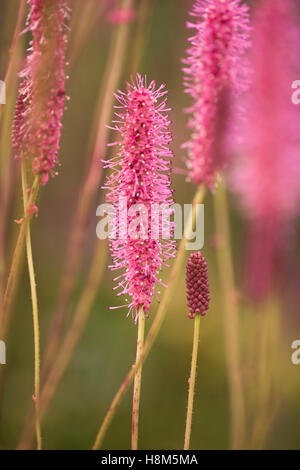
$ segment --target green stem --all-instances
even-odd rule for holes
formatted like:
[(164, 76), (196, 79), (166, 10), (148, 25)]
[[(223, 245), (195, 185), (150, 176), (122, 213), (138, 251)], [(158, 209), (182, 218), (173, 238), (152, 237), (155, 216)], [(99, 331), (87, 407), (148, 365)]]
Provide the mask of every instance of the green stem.
[(188, 219), (183, 239), (181, 241), (168, 281), (168, 287), (165, 291), (154, 319), (145, 341), (143, 349), (140, 355), (139, 361), (134, 364), (127, 375), (113, 399), (109, 408), (99, 429), (93, 448), (95, 450), (100, 448), (113, 417), (122, 399), (129, 387), (140, 365), (144, 362), (159, 332), (167, 311), (168, 306), (172, 298), (175, 286), (181, 271), (182, 265), (184, 260), (186, 240), (190, 238), (196, 219), (196, 205), (202, 202), (205, 192), (204, 186), (200, 186), (197, 190), (193, 202), (193, 206)]
[[(0, 318), (0, 337), (3, 341), (7, 339), (12, 313), (12, 305), (17, 287), (19, 275), (22, 268), (21, 262), (25, 243), (26, 229), (31, 217), (27, 210), (26, 210), (22, 221), (12, 259), (7, 282), (4, 294), (3, 303), (1, 303)], [(40, 177), (36, 175), (31, 189), (27, 207), (31, 204), (35, 202), (38, 194), (40, 183)], [(0, 403), (2, 403), (4, 383), (5, 379), (5, 368), (0, 368)]]
[(217, 236), (221, 237), (217, 249), (217, 259), (224, 312), (224, 324), (225, 334), (228, 375), (230, 399), (230, 445), (232, 449), (241, 449), (244, 443), (245, 431), (245, 418), (243, 388), (241, 366), (239, 335), (239, 314), (236, 296), (236, 292), (232, 259), (228, 204), (226, 192), (224, 187), (220, 186), (214, 198), (215, 204), (215, 223)]
[(92, 1), (82, 2), (77, 3), (77, 8), (73, 8), (70, 29), (72, 31), (76, 31), (76, 34), (72, 35), (71, 36), (69, 45), (68, 58), (71, 67), (73, 67), (80, 53), (86, 44), (86, 40), (93, 29), (95, 25), (99, 20), (99, 13), (100, 15), (105, 6), (104, 2), (97, 3)]
[[(65, 371), (69, 364), (77, 344), (84, 328), (103, 274), (106, 260), (107, 247), (106, 243), (100, 243), (94, 255), (93, 263), (91, 267), (90, 272), (87, 278), (86, 286), (81, 295), (69, 328), (58, 352), (55, 361), (46, 377), (41, 389), (40, 404), (40, 417), (42, 419), (46, 412)], [(31, 409), (25, 421), (17, 449), (26, 449), (31, 446), (33, 427), (33, 418)]]
[[(6, 247), (5, 238), (7, 219), (11, 194), (12, 184), (11, 133), (12, 120), (14, 113), (18, 80), (18, 72), (23, 51), (22, 47), (24, 39), (20, 37), (20, 32), (22, 28), (25, 9), (25, 0), (20, 0), (16, 24), (9, 50), (9, 60), (7, 70), (4, 81), (6, 85), (6, 105), (0, 104), (0, 172), (0, 211), (1, 215), (0, 222), (0, 302), (3, 300), (5, 276), (5, 261)], [(6, 17), (6, 22), (10, 21)]]
[(191, 370), (189, 380), (188, 407), (187, 408), (186, 423), (184, 445), (184, 450), (189, 450), (190, 446), (190, 442), (192, 421), (193, 408), (194, 400), (194, 396), (196, 377), (197, 364), (198, 350), (199, 341), (200, 325), (200, 315), (196, 315), (194, 322), (194, 328), (193, 345), (191, 365)]
[[(33, 327), (34, 333), (34, 392), (35, 414), (35, 421), (37, 445), (38, 450), (42, 450), (42, 443), (39, 411), (40, 389), (40, 341), (39, 326), (38, 305), (36, 285), (32, 251), (30, 227), (30, 220), (26, 225), (26, 247), (28, 267), (32, 302)], [(28, 207), (28, 205), (25, 160), (23, 158), (21, 168), (24, 209), (25, 215)]]
[(153, 0), (144, 0), (139, 2), (137, 16), (136, 26), (136, 30), (133, 38), (131, 42), (133, 51), (131, 57), (126, 75), (126, 76), (135, 75), (138, 71), (140, 65), (143, 52), (149, 31), (149, 27), (151, 22), (151, 13), (152, 4)]
[(10, 309), (13, 296), (15, 288), (16, 279), (17, 277), (25, 241), (27, 226), (32, 216), (28, 213), (27, 209), (30, 205), (35, 203), (39, 189), (40, 183), (40, 177), (36, 176), (33, 183), (27, 203), (26, 209), (21, 225), (13, 255), (10, 269), (5, 291), (4, 298), (1, 311), (0, 320), (0, 332), (1, 338), (6, 338), (10, 314)]
[(257, 407), (254, 419), (253, 429), (250, 439), (250, 449), (259, 450), (263, 449), (271, 426), (277, 412), (277, 400), (276, 373), (270, 364), (270, 357), (274, 358), (274, 364), (278, 364), (278, 349), (279, 331), (278, 327), (279, 317), (279, 305), (274, 295), (269, 297), (262, 306), (259, 312), (259, 318), (257, 335), (259, 339), (258, 358), (258, 374), (257, 378), (258, 398)]
[[(138, 441), (139, 419), (139, 413), (140, 397), (141, 387), (142, 369), (142, 365), (140, 365), (139, 369), (138, 369), (134, 379), (133, 403), (132, 408), (132, 429), (131, 450), (138, 450)], [(140, 358), (143, 347), (144, 342), (145, 322), (145, 315), (142, 308), (139, 313), (138, 324), (137, 348), (136, 353), (136, 363), (138, 363)]]

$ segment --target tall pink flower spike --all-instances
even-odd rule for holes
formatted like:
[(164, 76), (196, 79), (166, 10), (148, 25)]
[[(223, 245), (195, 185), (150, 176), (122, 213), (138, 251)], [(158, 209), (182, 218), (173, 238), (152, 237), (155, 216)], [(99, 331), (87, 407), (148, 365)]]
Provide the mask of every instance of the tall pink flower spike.
[[(141, 307), (147, 315), (158, 283), (163, 285), (159, 275), (163, 265), (167, 265), (167, 260), (175, 255), (175, 242), (171, 239), (173, 231), (173, 222), (170, 228), (170, 239), (163, 237), (163, 223), (159, 224), (157, 234), (151, 233), (151, 215), (155, 204), (163, 204), (169, 211), (173, 202), (172, 191), (170, 187), (170, 163), (173, 156), (168, 146), (171, 140), (169, 129), (170, 122), (167, 115), (166, 98), (167, 91), (163, 91), (163, 85), (156, 89), (154, 80), (148, 86), (146, 79), (137, 74), (136, 83), (127, 84), (127, 93), (119, 91), (116, 97), (120, 104), (119, 108), (124, 111), (117, 112), (114, 130), (118, 131), (121, 136), (121, 142), (113, 144), (121, 146), (118, 155), (105, 163), (105, 167), (112, 170), (104, 187), (108, 191), (107, 202), (112, 203), (116, 210), (119, 204), (120, 196), (125, 201), (124, 206), (128, 213), (127, 225), (123, 219), (117, 211), (118, 238), (111, 240), (110, 247), (113, 260), (112, 270), (123, 270), (122, 274), (116, 278), (117, 284), (116, 289), (120, 289), (118, 295), (126, 295), (126, 305), (129, 309), (128, 314), (132, 313), (136, 321)], [(130, 213), (134, 207), (138, 207), (141, 215), (141, 221), (135, 233), (131, 229), (137, 214)]]
[(289, 0), (263, 0), (258, 5), (254, 16), (253, 35), (253, 49), (251, 55), (251, 64), (253, 71), (252, 83), (246, 105), (247, 117), (241, 154), (233, 173), (233, 186), (239, 196), (248, 221), (248, 257), (246, 262), (249, 293), (255, 298), (263, 298), (271, 287), (274, 279), (282, 269), (278, 267), (278, 262), (287, 244), (287, 239), (292, 219), (299, 212), (300, 180), (300, 160), (299, 156), (300, 142), (299, 124), (300, 120), (300, 108), (292, 103), (292, 83), (299, 74), (297, 45), (300, 38), (293, 1)]
[(247, 5), (242, 4), (241, 0), (196, 0), (191, 14), (196, 20), (195, 24), (188, 22), (187, 26), (196, 30), (196, 34), (188, 40), (192, 43), (187, 51), (187, 57), (183, 62), (187, 65), (183, 70), (185, 75), (184, 79), (185, 91), (193, 98), (193, 104), (187, 111), (190, 115), (188, 126), (192, 132), (191, 138), (183, 146), (188, 152), (188, 166), (190, 179), (197, 185), (204, 181), (210, 189), (214, 185), (216, 174), (225, 164), (223, 152), (216, 140), (221, 138), (221, 127), (226, 127), (226, 111), (230, 103), (230, 98), (232, 94), (242, 93), (247, 87), (247, 68), (243, 59), (249, 44), (249, 10)]
[(66, 77), (64, 69), (65, 65), (65, 52), (67, 39), (65, 22), (69, 15), (66, 0), (27, 0), (31, 8), (28, 20), (28, 24), (25, 32), (32, 32), (32, 37), (25, 67), (20, 75), (22, 79), (19, 90), (19, 96), (17, 101), (13, 129), (12, 139), (17, 158), (26, 157), (31, 158), (34, 175), (41, 175), (41, 184), (46, 184), (50, 175), (55, 175), (55, 166), (57, 162), (65, 100), (65, 85)]

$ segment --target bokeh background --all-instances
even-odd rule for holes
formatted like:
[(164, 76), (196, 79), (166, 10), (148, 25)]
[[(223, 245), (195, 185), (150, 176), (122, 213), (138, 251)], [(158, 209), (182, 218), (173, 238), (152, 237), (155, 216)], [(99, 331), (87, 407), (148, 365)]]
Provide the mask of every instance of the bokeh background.
[[(73, 215), (90, 157), (88, 142), (98, 95), (114, 26), (106, 19), (111, 2), (103, 0), (71, 0), (70, 4), (77, 19), (71, 32), (71, 46), (79, 30), (78, 11), (91, 1), (96, 12), (75, 58), (69, 66), (67, 92), (70, 97), (64, 119), (60, 158), (59, 175), (44, 188), (39, 200), (39, 215), (33, 224), (33, 241), (41, 324), (41, 343), (43, 347), (55, 304)], [(113, 396), (135, 358), (137, 326), (122, 310), (109, 310), (109, 306), (119, 304), (112, 290), (112, 274), (107, 268), (85, 329), (70, 365), (57, 391), (43, 424), (44, 447), (48, 449), (86, 449), (91, 447), (101, 421)], [(187, 318), (184, 275), (182, 270), (180, 281), (159, 336), (144, 366), (140, 418), (140, 449), (181, 449), (183, 442), (192, 339), (193, 322)], [(212, 195), (205, 198), (205, 246), (203, 251), (208, 260), (212, 299), (210, 309), (202, 323), (191, 449), (227, 449), (229, 444), (229, 403), (224, 340), (223, 307), (219, 292), (214, 243), (214, 229)], [(189, 32), (185, 27), (192, 0), (147, 0), (150, 8), (143, 32), (145, 37), (139, 70), (158, 83), (165, 83), (169, 91), (173, 138), (172, 149), (175, 155), (174, 167), (184, 167), (181, 145), (187, 139), (186, 118), (182, 110), (190, 103), (182, 88), (181, 59), (185, 54)], [(297, 261), (299, 255), (298, 229), (290, 250), (291, 268), (282, 292), (284, 300), (281, 314), (280, 343), (268, 360), (270, 368), (275, 368), (278, 380), (279, 405), (266, 445), (269, 449), (300, 449), (300, 368), (291, 363), (291, 342), (300, 338), (299, 292), (300, 270)], [(33, 340), (30, 294), (25, 263), (15, 305), (10, 335), (7, 344), (7, 362), (6, 379), (0, 422), (0, 448), (15, 448), (33, 394)], [(246, 301), (243, 292), (244, 252), (244, 222), (239, 213), (236, 198), (230, 197), (232, 241), (236, 278), (240, 296), (242, 363), (248, 403), (248, 420), (251, 424), (256, 383), (256, 332), (259, 311)], [(96, 208), (103, 198), (100, 186), (94, 200), (85, 235), (81, 269), (69, 315), (70, 321), (94, 254), (95, 244), (101, 243), (96, 239)], [(104, 447), (110, 449), (126, 449), (130, 447), (131, 413), (131, 388), (120, 407), (105, 439)], [(2, 0), (0, 6), (0, 79), (4, 78), (9, 58), (9, 50), (20, 0)], [(17, 234), (13, 219), (21, 217), (21, 196), (16, 163), (15, 193), (10, 203), (6, 253), (10, 254)], [(182, 175), (174, 174), (172, 178), (176, 202), (190, 203), (195, 189)], [(136, 70), (130, 70), (135, 50), (137, 27), (133, 21), (130, 31), (130, 40), (120, 87), (124, 89), (124, 81)], [(154, 300), (152, 311), (155, 315), (157, 304)], [(138, 9), (144, 0), (136, 1)], [(9, 157), (13, 154), (8, 147)]]

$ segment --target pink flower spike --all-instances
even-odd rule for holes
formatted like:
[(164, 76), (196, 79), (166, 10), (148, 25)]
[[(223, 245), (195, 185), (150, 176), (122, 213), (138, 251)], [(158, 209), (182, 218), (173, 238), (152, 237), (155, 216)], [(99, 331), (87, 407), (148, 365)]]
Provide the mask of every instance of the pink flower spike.
[(66, 75), (64, 70), (65, 64), (65, 52), (67, 39), (65, 22), (69, 15), (66, 0), (28, 0), (31, 9), (29, 15), (25, 32), (30, 31), (32, 35), (25, 68), (20, 75), (22, 79), (19, 89), (19, 94), (16, 106), (13, 128), (12, 139), (17, 158), (26, 157), (31, 159), (34, 175), (41, 175), (41, 184), (46, 185), (50, 175), (55, 176), (55, 167), (57, 162), (63, 115), (66, 95), (65, 90)]
[[(167, 92), (163, 90), (163, 85), (156, 90), (154, 80), (148, 85), (146, 79), (137, 74), (136, 83), (127, 84), (127, 93), (119, 92), (116, 96), (123, 110), (121, 114), (118, 109), (116, 115), (119, 122), (117, 129), (121, 136), (121, 143), (118, 155), (105, 164), (113, 171), (108, 178), (104, 187), (108, 191), (107, 202), (112, 203), (116, 211), (118, 232), (116, 239), (111, 239), (110, 246), (113, 261), (112, 270), (122, 270), (122, 274), (117, 279), (118, 295), (125, 295), (129, 311), (136, 320), (141, 307), (147, 315), (153, 298), (156, 294), (156, 284), (162, 284), (159, 274), (168, 259), (175, 256), (175, 242), (171, 239), (173, 232), (173, 222), (170, 228), (170, 237), (164, 237), (163, 223), (159, 223), (157, 234), (152, 233), (152, 219), (154, 205), (163, 205), (169, 210), (173, 202), (172, 191), (170, 187), (170, 160), (173, 156), (168, 147), (171, 137), (169, 130), (170, 122), (167, 115), (166, 98), (162, 98)], [(140, 215), (140, 221), (134, 232), (132, 228), (137, 216), (131, 211), (137, 207)], [(127, 216), (127, 220), (125, 224), (121, 215), (120, 198), (125, 201), (124, 206)]]
[(288, 242), (288, 237), (293, 219), (298, 214), (300, 198), (300, 161), (299, 157), (300, 137), (299, 129), (300, 115), (300, 108), (292, 103), (292, 83), (299, 74), (297, 43), (299, 43), (300, 33), (293, 0), (262, 0), (256, 7), (253, 26), (253, 46), (250, 58), (253, 74), (251, 87), (246, 102), (246, 119), (241, 151), (232, 175), (232, 186), (238, 195), (248, 222), (248, 250), (246, 263), (247, 271), (248, 290), (252, 297), (258, 300), (265, 298), (282, 271), (282, 261)]
[(247, 68), (243, 59), (246, 51), (249, 46), (249, 8), (239, 0), (196, 0), (191, 15), (196, 19), (195, 23), (187, 23), (187, 27), (196, 29), (196, 35), (189, 39), (191, 44), (187, 52), (187, 59), (183, 60), (186, 65), (183, 70), (185, 75), (184, 79), (185, 91), (191, 96), (193, 103), (187, 111), (190, 115), (188, 126), (192, 132), (191, 139), (182, 147), (187, 148), (189, 176), (195, 184), (206, 183), (208, 187), (212, 188), (215, 181), (216, 173), (225, 165), (224, 158), (225, 153), (217, 141), (222, 139), (226, 129), (228, 109), (230, 105), (229, 98), (233, 94), (239, 94), (247, 88)]

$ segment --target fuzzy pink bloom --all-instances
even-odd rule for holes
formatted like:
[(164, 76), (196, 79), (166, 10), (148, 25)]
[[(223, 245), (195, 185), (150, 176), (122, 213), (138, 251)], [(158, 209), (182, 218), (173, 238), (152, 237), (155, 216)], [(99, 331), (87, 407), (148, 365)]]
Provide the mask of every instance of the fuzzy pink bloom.
[(188, 164), (190, 176), (193, 182), (197, 184), (204, 182), (211, 188), (214, 183), (216, 174), (224, 164), (221, 149), (216, 144), (216, 139), (220, 137), (220, 126), (225, 127), (224, 113), (228, 107), (228, 96), (232, 94), (241, 93), (247, 86), (246, 68), (243, 57), (249, 45), (249, 14), (248, 7), (239, 0), (196, 0), (191, 15), (196, 18), (196, 23), (187, 23), (187, 27), (196, 29), (196, 35), (190, 38), (191, 47), (187, 50), (188, 57), (183, 62), (187, 65), (184, 69), (185, 77), (184, 83), (186, 91), (193, 99), (193, 105), (186, 111), (191, 115), (188, 125), (192, 132), (190, 140), (183, 146), (187, 148), (189, 160)]
[(209, 307), (210, 297), (210, 293), (208, 277), (207, 263), (205, 257), (200, 252), (191, 253), (188, 260), (186, 268), (186, 278), (187, 298), (189, 310), (189, 318), (194, 319), (197, 314), (205, 316)]
[(292, 83), (299, 74), (297, 45), (300, 37), (295, 20), (296, 15), (291, 0), (263, 0), (257, 7), (254, 19), (253, 36), (253, 48), (251, 56), (251, 64), (253, 71), (252, 83), (246, 105), (247, 115), (244, 144), (233, 175), (233, 186), (238, 193), (249, 222), (248, 238), (249, 246), (247, 265), (248, 286), (251, 294), (257, 298), (261, 298), (268, 292), (278, 271), (278, 264), (287, 241), (287, 237), (291, 219), (295, 216), (299, 208), (300, 180), (299, 135), (300, 108), (292, 104)]
[[(110, 244), (113, 261), (112, 270), (122, 269), (123, 273), (116, 278), (117, 282), (118, 295), (127, 295), (126, 303), (136, 319), (140, 308), (148, 313), (158, 283), (163, 285), (159, 275), (163, 265), (175, 254), (175, 245), (173, 240), (163, 237), (163, 224), (159, 224), (157, 235), (152, 232), (151, 215), (155, 214), (155, 204), (163, 204), (169, 210), (173, 203), (172, 192), (170, 188), (170, 165), (172, 154), (168, 147), (171, 137), (168, 129), (170, 122), (166, 113), (170, 110), (166, 108), (166, 92), (163, 85), (156, 89), (154, 80), (148, 85), (145, 79), (138, 74), (135, 84), (127, 84), (127, 93), (119, 91), (116, 97), (120, 104), (117, 108), (124, 110), (116, 113), (115, 129), (121, 134), (120, 150), (117, 157), (113, 157), (105, 166), (112, 169), (112, 173), (108, 178), (104, 188), (108, 190), (107, 202), (112, 203), (117, 210), (120, 198), (124, 198), (124, 206), (128, 214), (127, 223), (121, 222), (121, 216), (119, 212), (117, 216), (119, 232), (116, 239), (112, 239)], [(131, 211), (136, 207), (141, 216), (140, 223), (134, 226), (137, 214)], [(171, 225), (170, 236), (174, 230)]]
[(17, 101), (12, 135), (13, 145), (16, 151), (16, 157), (31, 157), (33, 171), (36, 175), (41, 174), (41, 184), (46, 184), (50, 175), (55, 175), (54, 169), (57, 162), (65, 99), (65, 85), (66, 77), (64, 69), (65, 65), (66, 33), (65, 21), (68, 16), (68, 11), (66, 0), (28, 0), (31, 8), (28, 20), (28, 25), (25, 32), (30, 31), (32, 35), (25, 68), (20, 75), (22, 79), (19, 90), (19, 96)]

